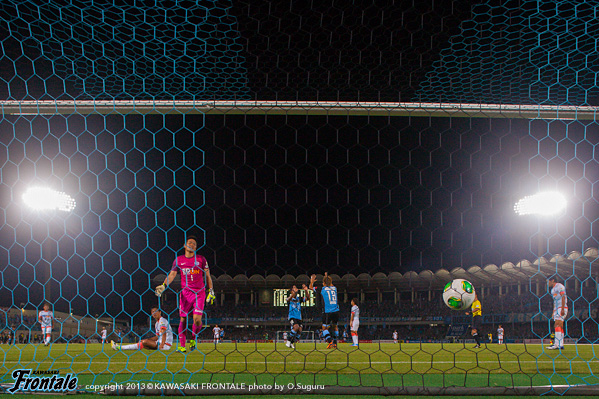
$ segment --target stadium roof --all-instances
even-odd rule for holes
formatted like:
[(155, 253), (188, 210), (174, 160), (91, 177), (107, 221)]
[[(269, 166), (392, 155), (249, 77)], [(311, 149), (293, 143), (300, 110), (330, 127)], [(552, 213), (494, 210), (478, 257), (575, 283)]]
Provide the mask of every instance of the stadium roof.
[[(508, 262), (501, 265), (489, 264), (483, 267), (475, 265), (466, 269), (459, 267), (451, 270), (441, 269), (435, 271), (427, 270), (419, 272), (410, 271), (405, 273), (393, 272), (387, 274), (380, 272), (373, 275), (363, 273), (356, 275), (348, 273), (342, 276), (331, 274), (333, 284), (339, 288), (354, 292), (361, 291), (389, 290), (408, 291), (412, 289), (420, 290), (437, 289), (442, 287), (448, 282), (457, 278), (462, 278), (470, 281), (476, 286), (484, 285), (489, 287), (501, 285), (507, 285), (527, 283), (531, 281), (543, 281), (548, 277), (557, 274), (561, 280), (565, 280), (572, 276), (576, 276), (579, 281), (583, 281), (593, 275), (599, 273), (599, 250), (595, 248), (589, 248), (583, 253), (575, 251), (566, 256), (557, 254), (553, 255), (550, 259), (542, 257), (533, 261), (523, 260), (515, 264)], [(299, 276), (285, 275), (281, 276), (270, 274), (264, 276), (256, 274), (250, 276), (242, 275), (231, 276), (227, 274), (213, 277), (215, 289), (229, 291), (234, 290), (245, 291), (262, 288), (285, 288), (294, 285), (310, 284), (308, 274)], [(165, 275), (161, 274), (153, 278), (155, 283), (159, 284), (164, 281)], [(180, 287), (179, 275), (173, 283), (175, 289)], [(317, 274), (317, 281), (322, 281), (323, 274)]]

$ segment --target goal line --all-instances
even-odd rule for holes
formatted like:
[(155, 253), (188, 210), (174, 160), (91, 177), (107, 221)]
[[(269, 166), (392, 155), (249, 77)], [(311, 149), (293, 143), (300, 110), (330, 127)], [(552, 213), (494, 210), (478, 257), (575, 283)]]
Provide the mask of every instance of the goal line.
[(588, 106), (540, 105), (455, 103), (393, 102), (353, 102), (331, 101), (218, 101), (178, 100), (108, 100), (104, 101), (86, 100), (60, 101), (49, 100), (45, 101), (0, 101), (0, 111), (5, 115), (114, 114), (215, 114), (220, 115), (231, 114), (280, 115), (325, 115), (447, 117), (494, 118), (573, 120), (596, 120), (599, 111), (599, 107)]

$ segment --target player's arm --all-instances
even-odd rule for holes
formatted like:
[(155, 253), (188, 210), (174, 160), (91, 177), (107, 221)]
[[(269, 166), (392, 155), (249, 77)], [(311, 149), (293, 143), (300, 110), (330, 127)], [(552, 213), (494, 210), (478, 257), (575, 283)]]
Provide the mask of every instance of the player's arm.
[(168, 286), (170, 285), (177, 275), (177, 271), (175, 270), (171, 270), (170, 272), (163, 283), (163, 285)]
[(309, 290), (313, 290), (314, 288), (314, 284), (316, 280), (316, 275), (314, 274), (312, 275), (311, 276), (310, 281)]
[(162, 333), (161, 339), (161, 343), (159, 347), (159, 349), (163, 350), (166, 340), (167, 333), (167, 329), (164, 325), (161, 329)]
[(206, 280), (208, 287), (209, 291), (207, 296), (206, 298), (206, 302), (210, 302), (211, 306), (216, 298), (213, 288), (213, 283), (210, 272), (208, 266), (207, 262), (206, 264), (205, 271), (206, 276)]
[(305, 295), (303, 299), (303, 302), (307, 302), (309, 300), (310, 296), (310, 292), (308, 288), (309, 287), (304, 284), (303, 283), (302, 288), (305, 292)]
[(287, 302), (289, 302), (297, 295), (298, 291), (293, 291), (293, 289), (290, 295), (287, 299)]
[(208, 268), (205, 269), (207, 283), (209, 290), (209, 291), (213, 292), (213, 283), (210, 272)]
[(564, 316), (565, 312), (564, 313), (566, 298), (565, 292), (564, 291), (561, 300), (561, 308), (560, 315), (563, 316)]
[(352, 311), (351, 314), (350, 324), (350, 328), (352, 328), (355, 315), (355, 312)]
[(156, 287), (155, 292), (157, 296), (161, 296), (162, 294), (175, 278), (177, 274), (177, 270), (171, 270), (169, 274), (167, 276), (162, 284)]

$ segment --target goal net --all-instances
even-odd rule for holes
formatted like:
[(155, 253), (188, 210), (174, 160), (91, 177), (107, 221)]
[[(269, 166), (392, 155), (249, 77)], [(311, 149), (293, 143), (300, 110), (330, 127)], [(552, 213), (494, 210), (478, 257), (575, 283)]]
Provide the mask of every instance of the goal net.
[[(597, 81), (598, 5), (591, 1), (411, 1), (287, 4), (266, 0), (91, 1), (76, 2), (9, 0), (0, 2), (0, 303), (0, 381), (3, 391), (61, 390), (47, 378), (57, 375), (75, 382), (62, 390), (124, 394), (432, 394), (595, 394), (599, 370), (595, 355), (599, 334), (597, 307), (599, 202), (597, 192), (599, 87)], [(483, 307), (475, 339), (472, 315), (449, 309), (441, 299), (445, 285), (456, 278), (470, 280)], [(300, 304), (305, 329), (295, 350), (281, 344), (290, 306), (286, 299), (294, 286), (309, 300)], [(336, 288), (337, 324), (329, 329), (338, 346), (320, 340), (325, 272)], [(513, 208), (520, 199), (539, 193), (558, 192), (567, 204), (551, 216), (543, 203), (529, 208), (538, 214), (517, 214)], [(205, 256), (210, 273), (173, 262), (188, 253), (187, 237), (197, 237), (197, 254)], [(152, 350), (156, 335), (157, 309), (173, 331), (172, 347)], [(183, 298), (181, 278), (197, 282), (200, 300)], [(352, 300), (359, 307), (358, 345), (352, 346)], [(178, 274), (159, 299), (154, 293), (174, 269)], [(216, 325), (225, 333), (217, 344), (212, 340)], [(20, 372), (30, 383), (16, 384)], [(215, 300), (204, 302), (211, 286)], [(317, 292), (309, 295), (312, 274)]]

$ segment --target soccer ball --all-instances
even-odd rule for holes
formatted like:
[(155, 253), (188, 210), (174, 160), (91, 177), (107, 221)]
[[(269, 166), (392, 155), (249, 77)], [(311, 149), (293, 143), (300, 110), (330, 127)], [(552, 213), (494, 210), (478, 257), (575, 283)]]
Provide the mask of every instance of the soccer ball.
[(443, 295), (443, 300), (446, 305), (453, 310), (464, 310), (469, 308), (472, 304), (474, 302), (476, 293), (472, 283), (464, 279), (456, 279), (446, 284), (444, 288)]

